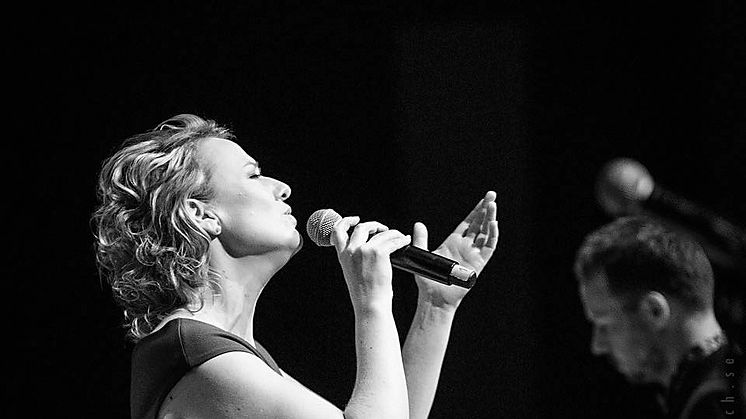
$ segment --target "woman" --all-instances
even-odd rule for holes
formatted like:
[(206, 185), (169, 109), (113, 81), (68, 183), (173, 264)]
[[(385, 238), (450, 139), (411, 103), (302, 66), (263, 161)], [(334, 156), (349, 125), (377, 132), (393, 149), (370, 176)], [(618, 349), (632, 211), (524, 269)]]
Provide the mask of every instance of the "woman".
[[(253, 317), (257, 300), (267, 282), (299, 249), (302, 241), (289, 205), (285, 202), (292, 192), (286, 183), (261, 175), (259, 163), (241, 149), (228, 129), (193, 115), (178, 115), (158, 125), (153, 131), (131, 137), (104, 163), (99, 180), (100, 204), (93, 217), (97, 230), (97, 259), (102, 276), (110, 283), (116, 301), (122, 306), (130, 337), (136, 342), (132, 360), (131, 405), (132, 418), (234, 418), (238, 417), (329, 418), (379, 418), (426, 417), (431, 407), (455, 311), (468, 290), (416, 277), (419, 290), (418, 307), (405, 343), (401, 349), (391, 308), (392, 296), (390, 253), (408, 244), (427, 248), (427, 229), (417, 222), (411, 238), (376, 222), (361, 222), (359, 217), (344, 217), (335, 227), (332, 237), (354, 307), (357, 371), (353, 392), (343, 411), (297, 382), (278, 366), (253, 336)], [(480, 272), (495, 250), (498, 234), (494, 191), (488, 194), (435, 252), (455, 260)]]

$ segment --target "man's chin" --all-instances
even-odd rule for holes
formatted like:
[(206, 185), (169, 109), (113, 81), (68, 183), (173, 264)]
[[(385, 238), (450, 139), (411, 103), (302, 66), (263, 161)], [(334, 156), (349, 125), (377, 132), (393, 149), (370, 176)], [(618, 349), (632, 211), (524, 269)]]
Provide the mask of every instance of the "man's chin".
[(651, 382), (650, 378), (646, 374), (641, 371), (637, 370), (630, 370), (623, 368), (622, 364), (618, 361), (614, 359), (610, 358), (609, 361), (613, 366), (617, 372), (621, 374), (627, 382), (634, 385), (645, 384)]
[(652, 374), (641, 371), (626, 371), (618, 370), (628, 383), (635, 385), (656, 385), (663, 384), (663, 381), (658, 377)]
[(634, 373), (625, 373), (623, 374), (627, 381), (631, 384), (636, 385), (640, 385), (649, 384), (653, 382), (648, 376), (639, 372)]

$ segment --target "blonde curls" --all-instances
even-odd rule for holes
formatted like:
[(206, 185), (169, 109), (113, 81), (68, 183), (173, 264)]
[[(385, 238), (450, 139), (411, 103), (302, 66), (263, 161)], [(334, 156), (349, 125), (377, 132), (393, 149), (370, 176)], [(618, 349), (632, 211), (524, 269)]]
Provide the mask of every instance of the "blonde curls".
[(104, 161), (98, 180), (99, 205), (91, 218), (94, 226), (96, 258), (101, 278), (106, 280), (110, 286), (115, 300), (123, 309), (129, 337), (136, 341), (150, 333), (156, 325), (174, 309), (201, 303), (200, 290), (215, 285), (216, 274), (210, 270), (208, 261), (209, 235), (188, 217), (186, 204), (188, 199), (210, 200), (213, 194), (209, 186), (210, 170), (201, 164), (197, 151), (200, 141), (209, 137), (234, 139), (229, 130), (194, 115), (182, 114), (160, 123), (154, 130), (128, 138), (116, 153)]

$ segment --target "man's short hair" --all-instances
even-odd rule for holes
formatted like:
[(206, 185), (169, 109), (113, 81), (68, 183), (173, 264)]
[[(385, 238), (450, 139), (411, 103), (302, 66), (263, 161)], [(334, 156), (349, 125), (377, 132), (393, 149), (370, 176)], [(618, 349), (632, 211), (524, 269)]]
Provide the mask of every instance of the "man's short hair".
[(655, 221), (642, 216), (630, 216), (619, 218), (590, 233), (585, 239), (577, 252), (574, 267), (575, 277), (581, 282), (591, 281), (599, 273), (605, 274), (610, 291), (614, 294), (623, 298), (628, 309), (636, 309), (640, 296), (649, 291), (657, 291), (669, 298), (675, 298), (691, 311), (701, 311), (712, 307), (714, 282), (712, 267), (702, 247), (688, 236), (678, 233)]

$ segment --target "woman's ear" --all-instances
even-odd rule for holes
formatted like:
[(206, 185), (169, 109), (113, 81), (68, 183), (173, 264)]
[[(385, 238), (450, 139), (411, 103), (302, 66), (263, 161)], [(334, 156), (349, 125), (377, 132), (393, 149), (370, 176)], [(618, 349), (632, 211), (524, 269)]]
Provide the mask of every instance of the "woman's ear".
[(189, 214), (195, 222), (213, 237), (220, 235), (221, 231), (221, 226), (220, 221), (213, 211), (209, 209), (208, 205), (203, 202), (196, 199), (187, 199), (186, 206)]
[(642, 297), (639, 308), (641, 317), (649, 324), (656, 329), (660, 329), (666, 326), (671, 316), (671, 308), (668, 301), (664, 295), (656, 291), (650, 291)]

